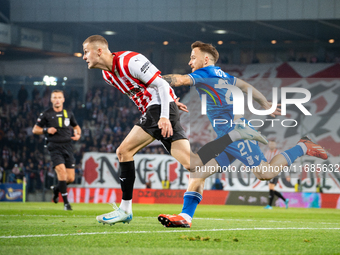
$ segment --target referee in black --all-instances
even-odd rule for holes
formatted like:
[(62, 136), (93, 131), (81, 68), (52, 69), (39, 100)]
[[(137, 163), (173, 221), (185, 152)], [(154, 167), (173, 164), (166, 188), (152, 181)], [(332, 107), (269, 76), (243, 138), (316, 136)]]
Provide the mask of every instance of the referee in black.
[(52, 107), (41, 113), (37, 120), (37, 122), (33, 128), (33, 133), (37, 135), (45, 134), (47, 139), (47, 149), (49, 150), (51, 157), (58, 179), (58, 186), (51, 187), (54, 194), (53, 201), (58, 204), (59, 192), (61, 193), (64, 203), (64, 210), (72, 210), (67, 197), (67, 184), (73, 182), (75, 177), (75, 160), (73, 154), (73, 149), (72, 140), (76, 141), (80, 139), (81, 135), (81, 129), (77, 123), (73, 113), (62, 108), (65, 100), (63, 91), (59, 90), (54, 90), (51, 94)]

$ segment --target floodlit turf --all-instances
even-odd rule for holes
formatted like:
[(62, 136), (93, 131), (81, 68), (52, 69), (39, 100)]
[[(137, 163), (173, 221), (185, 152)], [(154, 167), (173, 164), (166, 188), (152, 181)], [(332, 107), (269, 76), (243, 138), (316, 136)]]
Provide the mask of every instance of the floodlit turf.
[(134, 217), (130, 224), (117, 224), (113, 226), (99, 224), (94, 216), (111, 211), (110, 205), (104, 204), (72, 204), (74, 211), (64, 211), (61, 203), (57, 204), (47, 203), (0, 203), (0, 253), (5, 255), (18, 254), (68, 254), (72, 255), (79, 254), (103, 255), (108, 254), (196, 254), (297, 254), (340, 254), (340, 211), (335, 209), (291, 209), (275, 208), (271, 210), (265, 210), (261, 207), (249, 206), (219, 206), (199, 205), (191, 229), (173, 229), (165, 228), (158, 222), (157, 217), (159, 213), (178, 213), (182, 205), (147, 205), (137, 204), (133, 205)]

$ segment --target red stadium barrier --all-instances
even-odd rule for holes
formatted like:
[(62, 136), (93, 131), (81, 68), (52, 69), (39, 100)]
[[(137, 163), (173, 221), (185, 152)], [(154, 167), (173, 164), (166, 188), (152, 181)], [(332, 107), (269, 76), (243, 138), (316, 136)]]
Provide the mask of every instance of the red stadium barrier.
[(340, 209), (340, 194), (323, 194), (325, 193), (321, 194), (321, 207), (324, 208), (335, 208)]
[[(96, 188), (68, 188), (68, 200), (72, 203), (105, 203), (120, 202), (122, 193), (120, 189)], [(133, 195), (133, 203), (152, 204), (183, 204), (183, 196), (186, 190), (174, 190), (144, 189), (135, 189)], [(217, 190), (208, 190), (204, 191), (204, 195), (201, 204), (217, 204), (224, 205), (228, 197), (229, 191)], [(62, 201), (61, 195), (59, 200)]]
[[(235, 191), (213, 190), (204, 190), (203, 199), (200, 204), (221, 205), (266, 205), (268, 192), (253, 192)], [(77, 188), (73, 187), (68, 189), (68, 198), (71, 203), (111, 203), (115, 202), (120, 203), (122, 194), (121, 189), (97, 188)], [(290, 207), (311, 208), (335, 208), (340, 209), (340, 194), (311, 193), (289, 192), (282, 193), (285, 197), (290, 199)], [(150, 204), (182, 204), (185, 190), (155, 189), (135, 189), (133, 195), (133, 203)], [(277, 200), (276, 206), (284, 207), (284, 203), (280, 200)], [(60, 201), (62, 201), (61, 194), (60, 196)]]

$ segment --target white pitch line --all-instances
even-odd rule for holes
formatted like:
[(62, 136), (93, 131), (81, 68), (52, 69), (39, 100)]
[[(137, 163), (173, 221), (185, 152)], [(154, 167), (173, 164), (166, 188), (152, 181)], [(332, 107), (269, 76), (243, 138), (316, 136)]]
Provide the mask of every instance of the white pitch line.
[(114, 232), (99, 232), (85, 233), (65, 234), (61, 234), (39, 235), (32, 235), (10, 236), (0, 236), (0, 239), (6, 239), (25, 238), (29, 238), (34, 237), (32, 238), (43, 237), (55, 237), (72, 236), (93, 235), (114, 234), (140, 234), (161, 233), (166, 233), (187, 232), (208, 232), (229, 231), (244, 231), (265, 230), (340, 230), (340, 228), (235, 228), (231, 229), (213, 229), (191, 230), (176, 230), (154, 231), (136, 231)]

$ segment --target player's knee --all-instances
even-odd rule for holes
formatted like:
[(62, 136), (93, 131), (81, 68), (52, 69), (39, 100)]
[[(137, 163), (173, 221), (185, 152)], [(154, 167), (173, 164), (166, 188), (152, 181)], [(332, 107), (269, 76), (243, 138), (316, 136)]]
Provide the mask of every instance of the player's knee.
[(190, 164), (186, 166), (186, 169), (190, 171), (191, 172), (195, 172), (196, 170), (196, 164), (193, 162), (190, 163)]
[(68, 176), (67, 179), (67, 183), (73, 183), (75, 179), (75, 177), (73, 176)]
[(197, 169), (193, 166), (189, 165), (189, 168), (186, 168), (187, 170), (191, 172), (195, 172), (196, 170)]
[(123, 161), (124, 160), (124, 156), (125, 158), (128, 154), (128, 152), (124, 147), (120, 146), (119, 146), (116, 151), (117, 156), (119, 161)]
[(183, 166), (186, 170), (191, 171), (190, 163), (184, 163)]
[(197, 186), (200, 186), (205, 183), (205, 178), (190, 178), (190, 184)]
[(188, 187), (187, 191), (193, 191), (197, 192), (202, 193), (204, 189), (205, 179), (206, 178), (190, 178), (189, 181)]
[(199, 169), (202, 165), (202, 162), (198, 156), (196, 156), (197, 154), (196, 155), (191, 157), (190, 162), (189, 166), (188, 164), (189, 169), (187, 168), (190, 172), (196, 172), (198, 168)]

